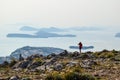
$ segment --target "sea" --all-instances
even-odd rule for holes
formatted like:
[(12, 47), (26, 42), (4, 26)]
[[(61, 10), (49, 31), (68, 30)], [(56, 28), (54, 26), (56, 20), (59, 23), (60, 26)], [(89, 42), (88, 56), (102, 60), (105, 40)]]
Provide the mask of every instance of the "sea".
[(81, 50), (84, 52), (91, 51), (102, 51), (104, 49), (111, 50), (115, 49), (116, 50), (120, 50), (120, 38), (115, 37), (116, 32), (117, 34), (117, 29), (113, 30), (114, 29), (102, 29), (104, 30), (88, 31), (74, 31), (70, 30), (72, 31), (62, 32), (58, 32), (56, 33), (63, 34), (73, 34), (77, 36), (75, 37), (58, 37), (42, 38), (9, 38), (5, 36), (9, 33), (27, 33), (32, 34), (36, 32), (32, 31), (28, 31), (30, 32), (15, 30), (17, 31), (11, 30), (13, 31), (9, 31), (5, 33), (1, 33), (0, 36), (0, 54), (1, 58), (3, 56), (8, 56), (14, 51), (19, 48), (26, 46), (39, 47), (54, 47), (61, 48), (72, 52), (76, 51), (80, 51), (76, 49), (70, 49), (69, 46), (78, 46), (78, 43), (81, 42), (82, 42), (84, 46), (94, 46), (94, 49)]

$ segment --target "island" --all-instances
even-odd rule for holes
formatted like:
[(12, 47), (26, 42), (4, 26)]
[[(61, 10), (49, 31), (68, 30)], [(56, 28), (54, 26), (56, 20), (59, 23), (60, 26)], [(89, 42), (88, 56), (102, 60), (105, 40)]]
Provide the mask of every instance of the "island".
[[(83, 46), (82, 50), (83, 49), (84, 50), (89, 49), (93, 49), (95, 47), (93, 46)], [(77, 46), (69, 46), (70, 49), (79, 49), (79, 47)]]
[(56, 37), (76, 37), (76, 35), (68, 34), (66, 34), (62, 35), (64, 34), (59, 34), (55, 33), (42, 31), (39, 31), (34, 34), (32, 36), (31, 34), (27, 34), (15, 33), (10, 33), (6, 36), (8, 37), (13, 38), (43, 38)]
[(115, 37), (119, 37), (120, 39), (120, 33), (116, 33)]

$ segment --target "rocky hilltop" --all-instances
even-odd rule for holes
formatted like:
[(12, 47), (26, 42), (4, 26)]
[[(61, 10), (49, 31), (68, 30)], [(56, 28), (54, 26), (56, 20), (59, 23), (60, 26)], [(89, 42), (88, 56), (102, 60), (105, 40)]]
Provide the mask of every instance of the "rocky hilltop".
[(27, 46), (20, 48), (11, 53), (11, 55), (9, 56), (19, 59), (19, 55), (21, 54), (24, 58), (26, 58), (32, 55), (38, 54), (41, 55), (45, 55), (43, 56), (53, 53), (57, 54), (63, 52), (64, 50), (59, 48), (47, 47), (34, 47)]
[(111, 51), (105, 50), (97, 52), (89, 52), (81, 53), (81, 54), (78, 52), (69, 52), (65, 50), (64, 51), (58, 54), (55, 54), (53, 53), (46, 56), (40, 55), (41, 54), (32, 55), (22, 60), (13, 60), (9, 63), (5, 62), (4, 63), (0, 65), (0, 80), (120, 80), (120, 51), (113, 50)]
[(26, 58), (32, 55), (38, 54), (41, 55), (45, 55), (43, 56), (53, 53), (57, 54), (63, 52), (64, 50), (59, 48), (49, 47), (34, 47), (27, 46), (20, 48), (15, 50), (15, 51), (10, 54), (10, 56), (4, 57), (0, 57), (0, 63), (3, 63), (5, 61), (9, 61), (7, 62), (12, 61), (10, 60), (14, 58), (18, 60), (19, 58), (20, 53), (24, 59), (25, 58)]

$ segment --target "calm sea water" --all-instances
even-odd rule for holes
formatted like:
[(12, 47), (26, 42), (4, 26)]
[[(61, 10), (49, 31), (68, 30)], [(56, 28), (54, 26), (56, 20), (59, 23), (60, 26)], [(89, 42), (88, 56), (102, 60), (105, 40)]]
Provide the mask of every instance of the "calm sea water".
[[(11, 52), (12, 52), (18, 48), (25, 46), (44, 47), (55, 47), (65, 49), (69, 51), (77, 51), (79, 50), (69, 49), (69, 46), (73, 45), (77, 46), (77, 44), (81, 41), (85, 46), (89, 46), (91, 45), (95, 47), (94, 49), (88, 50), (83, 50), (86, 51), (100, 51), (104, 49), (113, 50), (111, 49), (120, 50), (120, 38), (116, 38), (114, 37), (116, 32), (114, 31), (108, 31), (102, 30), (104, 31), (75, 31), (65, 32), (63, 33), (62, 31), (62, 34), (68, 34), (66, 33), (73, 34), (77, 35), (77, 37), (62, 37), (46, 38), (8, 38), (7, 39), (6, 34), (1, 34), (0, 37), (0, 41), (1, 39), (0, 43), (1, 47), (0, 45), (0, 56), (7, 56), (11, 54)], [(33, 32), (28, 32), (31, 33)]]

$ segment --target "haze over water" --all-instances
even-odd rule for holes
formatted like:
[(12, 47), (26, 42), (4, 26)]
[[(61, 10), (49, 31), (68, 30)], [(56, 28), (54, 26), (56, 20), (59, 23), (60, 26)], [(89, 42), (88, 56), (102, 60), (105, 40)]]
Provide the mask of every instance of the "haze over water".
[[(8, 55), (16, 49), (25, 46), (31, 46), (44, 47), (42, 46), (51, 47), (56, 47), (66, 49), (70, 51), (76, 51), (74, 50), (70, 50), (69, 47), (71, 45), (77, 45), (79, 41), (83, 42), (84, 45), (92, 45), (96, 48), (90, 51), (94, 51), (106, 49), (112, 50), (113, 49), (120, 50), (120, 38), (116, 38), (114, 37), (116, 33), (120, 32), (120, 0), (18, 0), (1, 0), (0, 3), (0, 52), (0, 56), (6, 56)], [(9, 33), (21, 32), (18, 30), (23, 26), (32, 26), (37, 28), (48, 27), (54, 27), (54, 26), (58, 28), (77, 27), (75, 26), (81, 27), (85, 26), (86, 27), (93, 26), (98, 28), (102, 28), (104, 30), (96, 31), (75, 31), (67, 32), (65, 33), (76, 34), (77, 36), (78, 37), (67, 38), (69, 37), (58, 38), (60, 37), (50, 38), (36, 38), (32, 39), (26, 38), (8, 38), (5, 36)]]
[(70, 49), (69, 46), (78, 46), (79, 41), (81, 41), (82, 42), (84, 46), (94, 46), (95, 48), (93, 49), (83, 50), (83, 52), (88, 51), (100, 51), (104, 49), (113, 50), (111, 49), (120, 50), (119, 47), (120, 49), (120, 44), (119, 42), (120, 38), (116, 38), (115, 35), (115, 34), (117, 30), (114, 31), (114, 30), (103, 28), (105, 29), (93, 31), (72, 31), (62, 32), (58, 32), (56, 33), (63, 34), (74, 34), (78, 36), (74, 37), (56, 37), (50, 38), (52, 37), (48, 38), (8, 38), (5, 36), (9, 33), (35, 33), (35, 30), (34, 32), (30, 31), (31, 32), (27, 31), (29, 32), (24, 31), (20, 31), (16, 29), (17, 30), (11, 30), (6, 33), (2, 34), (0, 37), (1, 40), (0, 43), (2, 47), (0, 47), (0, 56), (4, 56), (11, 55), (9, 54), (18, 48), (20, 48), (24, 46), (42, 47), (55, 47), (65, 49), (69, 51), (80, 51), (76, 49)]

